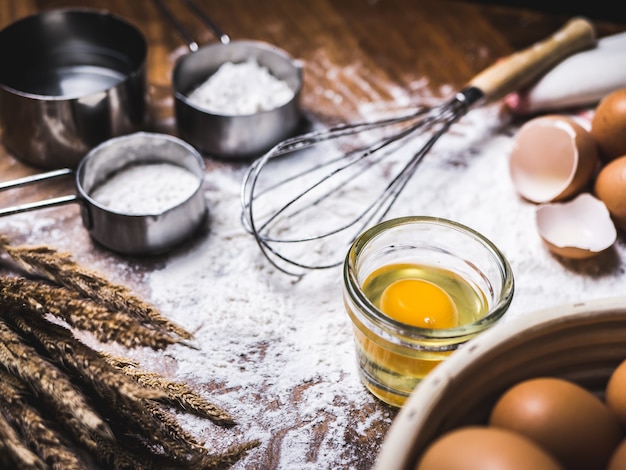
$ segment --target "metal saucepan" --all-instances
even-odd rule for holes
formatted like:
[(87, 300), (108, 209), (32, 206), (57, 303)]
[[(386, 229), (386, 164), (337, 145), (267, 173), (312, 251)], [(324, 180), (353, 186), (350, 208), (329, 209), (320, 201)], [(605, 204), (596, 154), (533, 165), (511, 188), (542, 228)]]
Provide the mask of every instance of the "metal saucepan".
[(3, 142), (18, 158), (37, 166), (47, 168), (75, 167), (92, 147), (110, 138), (139, 130), (144, 121), (145, 103), (145, 65), (147, 54), (147, 44), (142, 34), (128, 22), (107, 12), (85, 9), (64, 9), (48, 11), (21, 19), (0, 31), (0, 124), (3, 128)]
[[(205, 167), (202, 157), (192, 146), (175, 137), (164, 134), (140, 132), (110, 139), (91, 150), (79, 164), (76, 171), (67, 168), (18, 179), (0, 184), (1, 191), (75, 173), (75, 182), (77, 194), (69, 195), (8, 208), (0, 209), (0, 216), (8, 215), (76, 202), (81, 203), (81, 212), (83, 224), (93, 239), (109, 249), (122, 254), (141, 255), (162, 253), (190, 238), (204, 223), (207, 211), (203, 190)], [(186, 169), (195, 177), (196, 185), (185, 189), (190, 194), (185, 200), (157, 212), (147, 213), (125, 213), (111, 208), (94, 198), (95, 190), (112, 177), (134, 166), (155, 164), (166, 163)], [(137, 181), (136, 184), (157, 184), (153, 181), (146, 182)]]
[[(299, 102), (303, 81), (302, 66), (286, 52), (270, 44), (259, 41), (233, 41), (225, 34), (190, 0), (183, 0), (213, 32), (220, 39), (220, 43), (204, 46), (200, 48), (161, 0), (154, 0), (155, 4), (160, 8), (186, 41), (191, 52), (179, 58), (174, 67), (172, 78), (175, 103), (175, 115), (179, 135), (207, 155), (232, 159), (244, 159), (259, 156), (279, 142), (294, 133), (300, 123), (301, 113)], [(246, 115), (231, 115), (215, 114), (200, 107), (188, 99), (189, 94), (218, 70), (226, 62), (239, 63), (255, 58), (259, 65), (266, 68), (275, 77), (286, 82), (293, 92), (293, 98), (288, 102), (274, 109)]]

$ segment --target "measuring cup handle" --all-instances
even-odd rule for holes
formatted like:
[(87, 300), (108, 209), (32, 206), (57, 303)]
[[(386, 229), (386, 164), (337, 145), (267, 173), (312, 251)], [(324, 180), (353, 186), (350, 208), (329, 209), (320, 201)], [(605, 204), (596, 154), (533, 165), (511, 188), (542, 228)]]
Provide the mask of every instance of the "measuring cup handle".
[(202, 10), (194, 1), (190, 0), (184, 0), (189, 9), (193, 10), (193, 11), (212, 31), (215, 36), (219, 39), (222, 44), (228, 44), (230, 41), (230, 37), (207, 15)]
[(187, 44), (190, 51), (194, 52), (198, 50), (199, 46), (197, 42), (193, 38), (180, 21), (178, 21), (170, 9), (160, 0), (153, 0), (153, 3), (160, 9), (163, 14), (174, 27), (182, 37)]
[(31, 203), (23, 204), (0, 209), (0, 217), (6, 216), (32, 211), (43, 208), (53, 207), (67, 204), (79, 201), (76, 195), (68, 195)]
[(64, 168), (66, 169), (61, 169), (19, 178), (4, 182), (0, 182), (0, 191), (30, 185), (41, 181), (48, 180), (72, 174), (73, 172), (70, 168)]
[[(42, 208), (51, 207), (77, 202), (79, 198), (75, 195), (68, 195), (55, 198), (3, 208), (0, 208), (0, 217), (26, 212)], [(0, 191), (11, 189), (34, 184), (43, 181), (57, 178), (69, 175), (74, 172), (70, 169), (60, 169), (52, 171), (16, 179), (0, 183)]]
[[(188, 45), (191, 52), (195, 52), (199, 49), (199, 45), (193, 38), (183, 25), (175, 16), (171, 10), (160, 0), (153, 0), (153, 2), (161, 11), (183, 38)], [(226, 34), (191, 0), (184, 0), (184, 2), (212, 31), (218, 38), (222, 44), (228, 44), (230, 41), (230, 37)]]

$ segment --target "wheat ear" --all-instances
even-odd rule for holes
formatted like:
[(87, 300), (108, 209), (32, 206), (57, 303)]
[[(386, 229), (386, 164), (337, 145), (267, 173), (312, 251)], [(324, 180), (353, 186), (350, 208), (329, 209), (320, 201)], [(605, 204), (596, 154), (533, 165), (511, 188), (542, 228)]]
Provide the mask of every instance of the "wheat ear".
[(206, 455), (192, 462), (190, 468), (201, 468), (207, 470), (224, 470), (232, 466), (247, 454), (251, 450), (259, 446), (260, 442), (259, 439), (234, 445), (219, 454), (210, 455)]
[(4, 464), (3, 468), (33, 469), (40, 470), (46, 470), (47, 468), (45, 463), (23, 443), (20, 437), (10, 423), (6, 419), (4, 414), (0, 413), (0, 463)]
[(140, 320), (148, 325), (163, 329), (184, 339), (192, 339), (193, 335), (181, 327), (175, 324), (166, 318), (153, 306), (134, 295), (125, 286), (117, 285), (95, 272), (85, 269), (72, 260), (71, 255), (67, 253), (63, 253), (46, 246), (10, 246), (5, 238), (0, 238), (0, 244), (11, 257), (24, 269), (28, 272), (39, 275), (77, 292), (102, 304), (112, 311), (126, 312), (134, 315)]
[(77, 389), (66, 375), (50, 362), (41, 357), (34, 348), (23, 343), (20, 337), (1, 319), (0, 324), (0, 362), (8, 371), (17, 376), (39, 395), (44, 398), (47, 404), (53, 408), (59, 419), (77, 429), (102, 435), (103, 437), (112, 439), (113, 435), (108, 425), (92, 410), (84, 394)]
[(19, 432), (25, 442), (48, 466), (52, 470), (81, 470), (87, 467), (85, 462), (77, 455), (75, 451), (66, 446), (59, 434), (42, 416), (38, 410), (29, 404), (27, 400), (28, 390), (18, 379), (12, 376), (0, 368), (0, 408), (11, 423)]
[(184, 430), (172, 416), (157, 406), (153, 400), (167, 396), (163, 391), (144, 387), (105, 361), (101, 355), (78, 340), (66, 328), (49, 322), (35, 312), (24, 309), (5, 310), (4, 315), (8, 317), (11, 323), (25, 335), (37, 341), (55, 363), (64, 367), (75, 377), (80, 377), (83, 387), (94, 391), (100, 399), (101, 414), (110, 415), (111, 426), (115, 427), (120, 422), (124, 423), (124, 433), (131, 429), (146, 448), (162, 447), (166, 457), (176, 460), (184, 460), (204, 452), (204, 448), (197, 442), (193, 436)]
[(236, 424), (231, 415), (227, 412), (208, 401), (198, 393), (191, 389), (187, 384), (170, 380), (156, 373), (143, 370), (137, 362), (125, 358), (117, 357), (103, 353), (103, 357), (112, 365), (131, 377), (145, 387), (162, 391), (166, 394), (166, 398), (161, 400), (177, 407), (182, 410), (210, 420), (219, 425), (226, 426), (231, 426)]
[(37, 312), (24, 308), (6, 308), (3, 315), (10, 320), (12, 326), (20, 331), (23, 336), (28, 336), (39, 343), (54, 363), (65, 368), (74, 377), (79, 377), (84, 387), (92, 390), (102, 399), (114, 407), (123, 405), (127, 400), (134, 401), (139, 401), (143, 399), (157, 399), (166, 395), (162, 392), (148, 389), (139, 385), (125, 376), (103, 359), (101, 355), (74, 337), (70, 331), (62, 326), (49, 322)]
[(99, 341), (106, 343), (113, 341), (117, 342), (129, 348), (146, 346), (156, 350), (163, 349), (180, 341), (164, 331), (147, 328), (136, 319), (120, 312), (111, 312), (104, 306), (82, 296), (76, 292), (61, 286), (51, 285), (45, 282), (17, 277), (0, 277), (0, 304), (16, 305), (24, 304), (35, 310), (51, 314), (63, 320), (73, 327), (93, 333)]

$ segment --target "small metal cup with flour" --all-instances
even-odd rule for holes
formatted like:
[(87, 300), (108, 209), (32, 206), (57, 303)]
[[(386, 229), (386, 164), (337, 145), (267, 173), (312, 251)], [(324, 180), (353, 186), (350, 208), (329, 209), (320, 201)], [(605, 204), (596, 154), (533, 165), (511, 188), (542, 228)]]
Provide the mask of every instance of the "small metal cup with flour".
[[(190, 0), (184, 1), (213, 31), (221, 42), (200, 47), (167, 7), (159, 0), (154, 0), (188, 44), (190, 53), (179, 58), (174, 66), (172, 81), (175, 103), (175, 114), (179, 136), (207, 155), (230, 159), (249, 159), (263, 154), (279, 142), (294, 134), (300, 122), (301, 112), (299, 103), (303, 80), (302, 66), (285, 51), (265, 42), (248, 40), (232, 40), (225, 34)], [(291, 89), (293, 95), (287, 101), (273, 108), (244, 114), (217, 112), (205, 108), (189, 96), (195, 89), (204, 83), (226, 63), (239, 64), (253, 61)]]
[[(84, 202), (81, 212), (84, 224), (93, 238), (103, 245), (117, 252), (129, 254), (152, 254), (166, 251), (190, 237), (203, 223), (207, 210), (202, 188), (205, 168), (202, 158), (195, 149), (185, 142), (168, 135), (149, 133), (138, 133), (108, 140), (92, 150), (80, 164), (76, 174), (77, 189)], [(188, 170), (195, 178), (195, 185), (187, 186), (187, 196), (170, 206), (166, 203), (140, 213), (136, 211), (119, 212), (93, 198), (95, 191), (111, 177), (134, 167), (141, 172), (141, 165), (164, 163)], [(155, 182), (137, 180), (136, 184), (151, 185)], [(138, 186), (133, 194), (140, 193)]]
[[(108, 140), (93, 149), (79, 164), (75, 174), (76, 194), (8, 208), (0, 210), (0, 216), (23, 212), (75, 202), (81, 203), (81, 213), (83, 224), (93, 239), (105, 247), (121, 254), (136, 255), (158, 254), (169, 250), (188, 239), (201, 228), (206, 218), (207, 210), (203, 192), (205, 169), (203, 158), (192, 146), (175, 137), (163, 134), (140, 132)], [(106, 200), (97, 196), (100, 188), (112, 179), (128, 171), (138, 176), (131, 191), (124, 195), (124, 201), (112, 199)], [(170, 179), (167, 186), (159, 186), (157, 179), (142, 181), (141, 171), (155, 165), (170, 165), (172, 169), (184, 171), (187, 175), (186, 181), (179, 181), (185, 188), (175, 188), (177, 182)], [(0, 191), (74, 173), (72, 169), (61, 169), (0, 184)], [(160, 201), (146, 201), (139, 198), (156, 197), (158, 190)], [(175, 197), (168, 198), (164, 193), (169, 190), (176, 192)], [(145, 188), (153, 191), (152, 196)]]
[[(203, 152), (220, 157), (231, 158), (248, 158), (260, 155), (282, 140), (292, 135), (299, 123), (298, 97), (302, 82), (302, 73), (300, 68), (284, 53), (264, 43), (256, 41), (235, 41), (228, 44), (216, 44), (204, 47), (194, 53), (184, 56), (177, 61), (173, 74), (176, 119), (180, 135)], [(258, 111), (250, 114), (237, 114), (227, 115), (208, 111), (194, 102), (189, 96), (192, 90), (214, 73), (225, 63), (241, 63), (252, 59), (269, 70), (271, 74), (286, 82), (293, 91), (293, 96), (288, 102), (272, 109)]]

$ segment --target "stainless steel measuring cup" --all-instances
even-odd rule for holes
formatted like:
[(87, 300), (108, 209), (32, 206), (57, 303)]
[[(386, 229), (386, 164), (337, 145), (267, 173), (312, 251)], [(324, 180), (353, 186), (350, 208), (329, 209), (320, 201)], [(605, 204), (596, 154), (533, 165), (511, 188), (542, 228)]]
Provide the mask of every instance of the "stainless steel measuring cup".
[[(153, 0), (186, 41), (191, 52), (179, 58), (174, 66), (172, 81), (175, 103), (175, 115), (179, 135), (207, 155), (232, 159), (244, 159), (259, 156), (279, 142), (294, 133), (300, 122), (301, 112), (299, 103), (303, 80), (302, 66), (283, 50), (262, 41), (232, 40), (190, 0), (182, 0), (213, 32), (220, 39), (219, 43), (199, 47), (197, 43), (161, 0)], [(294, 95), (290, 101), (274, 109), (247, 115), (226, 115), (216, 114), (201, 108), (189, 100), (188, 95), (227, 62), (240, 63), (254, 58), (260, 66), (267, 68), (273, 76), (287, 83)]]
[(139, 30), (125, 20), (105, 11), (82, 9), (63, 9), (48, 11), (21, 19), (0, 31), (0, 122), (3, 129), (3, 142), (18, 158), (37, 166), (47, 168), (75, 167), (90, 148), (109, 138), (138, 130), (143, 122), (145, 107), (145, 65), (147, 54), (147, 43)]
[[(93, 239), (105, 247), (122, 254), (141, 255), (162, 253), (190, 238), (204, 222), (207, 210), (202, 188), (205, 172), (205, 166), (202, 157), (192, 146), (177, 138), (166, 134), (140, 132), (110, 139), (91, 150), (79, 164), (76, 171), (67, 168), (5, 182), (0, 184), (1, 191), (75, 173), (76, 194), (0, 209), (0, 216), (4, 216), (39, 209), (77, 202), (81, 204), (81, 213), (83, 224)], [(144, 214), (127, 214), (110, 209), (92, 197), (94, 189), (117, 173), (135, 165), (150, 164), (169, 163), (186, 169), (197, 178), (197, 186), (186, 200), (158, 213)]]

